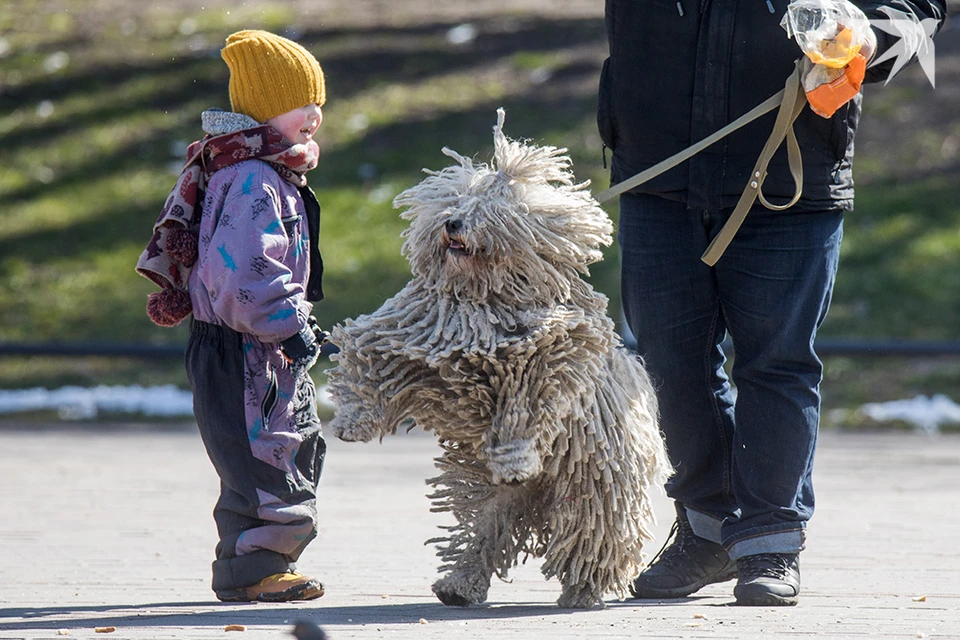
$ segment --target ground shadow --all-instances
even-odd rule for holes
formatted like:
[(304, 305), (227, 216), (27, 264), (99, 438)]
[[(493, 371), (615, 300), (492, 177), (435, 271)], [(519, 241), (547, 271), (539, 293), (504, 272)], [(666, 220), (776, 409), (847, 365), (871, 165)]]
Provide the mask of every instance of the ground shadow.
[(663, 607), (672, 607), (681, 606), (688, 607), (695, 604), (699, 607), (727, 607), (734, 603), (732, 596), (729, 601), (715, 602), (716, 596), (691, 595), (683, 598), (665, 599), (632, 599), (620, 601), (607, 602), (607, 606), (611, 608)]
[[(292, 624), (298, 620), (309, 620), (319, 625), (417, 624), (422, 619), (432, 622), (501, 619), (570, 615), (583, 612), (577, 610), (561, 609), (552, 602), (537, 604), (504, 604), (492, 603), (469, 607), (447, 607), (432, 599), (423, 603), (386, 604), (342, 607), (324, 607), (322, 602), (275, 605), (258, 603), (217, 605), (197, 602), (0, 609), (0, 618), (21, 618), (17, 621), (0, 622), (0, 632), (71, 627), (193, 627), (218, 627), (230, 624), (272, 626)], [(195, 610), (210, 607), (214, 610)], [(103, 614), (91, 616), (85, 615), (91, 613)]]

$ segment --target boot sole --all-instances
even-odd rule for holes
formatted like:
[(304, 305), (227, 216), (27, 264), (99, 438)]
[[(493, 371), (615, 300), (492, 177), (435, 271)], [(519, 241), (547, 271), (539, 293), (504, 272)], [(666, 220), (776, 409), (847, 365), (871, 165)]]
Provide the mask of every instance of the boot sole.
[(736, 599), (735, 605), (740, 606), (795, 606), (798, 602), (798, 595), (788, 596), (782, 596), (771, 592), (761, 587), (751, 589), (749, 585), (743, 588), (734, 588), (734, 595)]
[(324, 595), (324, 588), (313, 585), (305, 585), (302, 587), (298, 587), (279, 593), (264, 593), (258, 594), (256, 600), (263, 602), (276, 602), (303, 601), (316, 599)]
[(250, 594), (245, 589), (231, 590), (226, 590), (215, 592), (216, 597), (223, 602), (282, 602), (311, 600), (323, 596), (325, 592), (321, 585), (306, 583), (281, 592), (271, 593), (267, 592)]
[(737, 571), (735, 569), (725, 574), (716, 575), (686, 586), (669, 589), (656, 590), (658, 589), (647, 588), (641, 591), (632, 586), (630, 588), (630, 592), (634, 599), (665, 599), (682, 598), (690, 595), (711, 584), (729, 581), (737, 577)]

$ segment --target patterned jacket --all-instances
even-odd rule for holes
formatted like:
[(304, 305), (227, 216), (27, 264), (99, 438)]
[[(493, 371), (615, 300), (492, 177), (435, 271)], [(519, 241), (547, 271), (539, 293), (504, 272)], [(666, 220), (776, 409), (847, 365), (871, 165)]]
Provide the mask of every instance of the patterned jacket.
[(248, 334), (267, 344), (274, 344), (297, 333), (306, 323), (312, 309), (311, 299), (318, 300), (323, 294), (307, 295), (311, 264), (311, 253), (315, 253), (314, 266), (320, 268), (319, 253), (311, 244), (305, 196), (316, 209), (319, 223), (319, 208), (309, 188), (300, 189), (283, 179), (264, 161), (248, 160), (217, 171), (208, 182), (200, 229), (198, 261), (190, 277), (189, 287), (194, 316), (198, 320), (214, 324), (224, 324), (241, 333)]

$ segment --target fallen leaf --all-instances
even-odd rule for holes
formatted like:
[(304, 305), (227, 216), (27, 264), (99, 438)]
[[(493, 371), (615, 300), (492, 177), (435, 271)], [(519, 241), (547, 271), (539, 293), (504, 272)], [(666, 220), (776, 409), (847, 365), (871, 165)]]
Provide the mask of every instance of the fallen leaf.
[(116, 627), (112, 626), (108, 626), (104, 627), (96, 627), (95, 630), (96, 633), (111, 633), (116, 631)]
[(232, 624), (224, 626), (224, 631), (245, 631), (246, 627), (244, 625), (236, 624)]
[(66, 629), (60, 629), (56, 632), (58, 636), (65, 636), (69, 635), (69, 631)]
[(921, 596), (914, 597), (913, 596), (912, 601), (917, 602), (926, 602), (927, 598), (924, 594)]

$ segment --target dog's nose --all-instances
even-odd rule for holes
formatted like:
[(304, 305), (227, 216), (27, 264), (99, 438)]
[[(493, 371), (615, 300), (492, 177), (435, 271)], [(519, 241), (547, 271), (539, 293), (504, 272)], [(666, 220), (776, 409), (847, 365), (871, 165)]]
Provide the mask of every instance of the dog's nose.
[(462, 221), (458, 220), (448, 220), (445, 224), (446, 231), (450, 234), (454, 234), (458, 232), (462, 227)]

